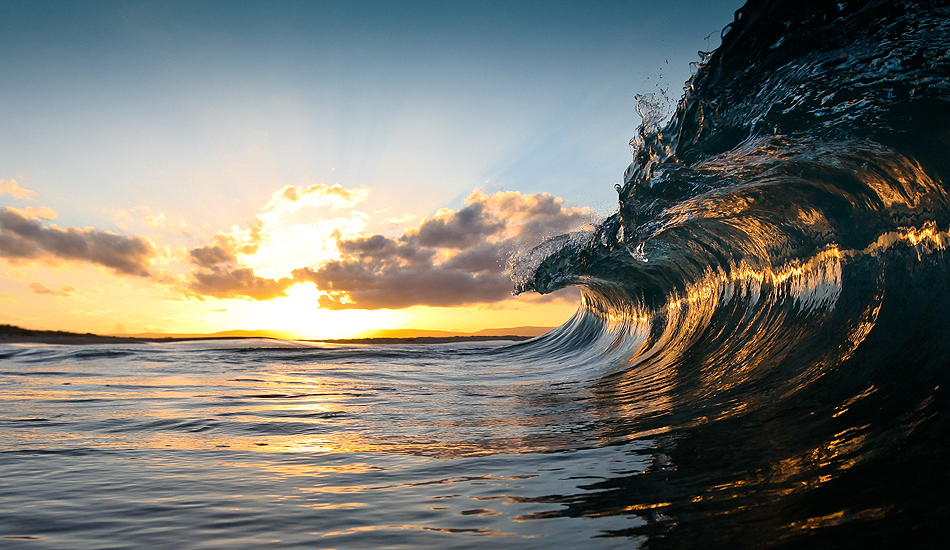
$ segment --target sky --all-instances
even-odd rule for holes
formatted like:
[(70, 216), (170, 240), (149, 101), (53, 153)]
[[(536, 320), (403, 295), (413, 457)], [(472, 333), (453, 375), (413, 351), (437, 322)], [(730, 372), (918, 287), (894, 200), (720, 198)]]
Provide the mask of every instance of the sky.
[(284, 331), (299, 338), (347, 338), (372, 329), (409, 328), (472, 332), (483, 328), (558, 325), (575, 313), (577, 290), (513, 297), (507, 259), (551, 236), (586, 229), (617, 209), (614, 186), (631, 160), (629, 141), (639, 125), (638, 95), (674, 104), (702, 51), (712, 50), (741, 2), (376, 1), (190, 2), (160, 1), (77, 2), (0, 0), (0, 325), (100, 333), (209, 333), (233, 329)]

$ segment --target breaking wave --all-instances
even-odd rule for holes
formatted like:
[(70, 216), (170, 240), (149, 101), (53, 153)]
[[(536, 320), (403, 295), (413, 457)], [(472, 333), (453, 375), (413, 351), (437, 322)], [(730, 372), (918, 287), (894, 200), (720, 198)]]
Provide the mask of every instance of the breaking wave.
[(950, 169), (950, 11), (944, 2), (752, 2), (738, 11), (718, 50), (705, 56), (668, 124), (646, 118), (634, 146), (634, 160), (618, 188), (620, 208), (591, 233), (565, 236), (544, 243), (514, 263), (517, 290), (547, 293), (571, 284), (582, 288), (582, 305), (572, 320), (522, 351), (591, 374), (620, 440), (664, 433), (668, 463), (636, 477), (618, 498), (635, 507), (659, 506), (663, 516), (641, 530), (655, 547), (802, 546), (801, 537), (811, 537), (810, 547), (866, 546), (869, 540), (909, 541), (934, 530), (950, 513), (942, 498), (947, 489), (950, 294), (948, 260), (950, 197), (943, 179)]

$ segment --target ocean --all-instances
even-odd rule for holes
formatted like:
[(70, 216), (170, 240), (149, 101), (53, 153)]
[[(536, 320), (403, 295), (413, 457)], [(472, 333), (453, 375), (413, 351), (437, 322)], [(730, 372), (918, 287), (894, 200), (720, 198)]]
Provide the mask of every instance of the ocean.
[(950, 168), (950, 7), (945, 1), (785, 2), (752, 0), (738, 11), (718, 50), (705, 54), (671, 118), (654, 120), (648, 98), (615, 213), (591, 231), (554, 237), (517, 256), (511, 265), (516, 291), (547, 293), (573, 284), (582, 290), (576, 316), (547, 335), (523, 342), (368, 345), (250, 340), (72, 345), (2, 344), (0, 354), (0, 547), (40, 549), (175, 548), (645, 548), (923, 548), (940, 540), (950, 516), (950, 263), (950, 199), (944, 179)]

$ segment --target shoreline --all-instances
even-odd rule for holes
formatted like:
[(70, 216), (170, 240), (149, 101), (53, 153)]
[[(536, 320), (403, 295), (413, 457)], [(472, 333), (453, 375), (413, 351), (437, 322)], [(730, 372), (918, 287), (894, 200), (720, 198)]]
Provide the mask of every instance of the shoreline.
[(429, 336), (407, 337), (376, 337), (341, 339), (319, 339), (293, 340), (295, 341), (319, 343), (346, 344), (431, 344), (465, 342), (494, 341), (502, 340), (507, 341), (523, 341), (536, 337), (513, 335), (496, 336), (482, 335), (460, 335), (456, 336)]
[(529, 336), (509, 335), (496, 336), (482, 335), (431, 336), (405, 337), (378, 337), (335, 339), (283, 339), (265, 336), (175, 336), (161, 337), (115, 336), (99, 335), (91, 333), (76, 333), (61, 331), (52, 331), (30, 330), (8, 325), (0, 325), (0, 344), (50, 344), (73, 345), (156, 343), (165, 343), (190, 341), (262, 339), (312, 343), (345, 344), (431, 344), (506, 340), (507, 341), (522, 341), (533, 338)]

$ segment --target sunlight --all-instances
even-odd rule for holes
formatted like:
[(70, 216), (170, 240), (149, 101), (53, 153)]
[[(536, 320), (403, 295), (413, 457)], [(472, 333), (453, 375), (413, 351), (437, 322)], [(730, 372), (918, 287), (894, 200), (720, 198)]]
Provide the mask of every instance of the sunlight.
[(232, 310), (238, 318), (243, 318), (250, 328), (265, 328), (292, 332), (302, 339), (335, 338), (348, 338), (356, 336), (363, 331), (378, 328), (404, 325), (410, 317), (404, 312), (389, 310), (352, 310), (332, 311), (320, 308), (318, 300), (323, 293), (310, 284), (301, 284), (288, 289), (286, 297), (266, 302), (243, 302)]
[(337, 237), (351, 237), (357, 235), (366, 226), (365, 215), (355, 212), (348, 217), (321, 218), (307, 223), (289, 223), (282, 221), (262, 224), (261, 232), (265, 239), (252, 254), (242, 255), (242, 261), (247, 265), (253, 266), (256, 273), (264, 277), (277, 278), (289, 276), (294, 269), (303, 266), (318, 266), (327, 261), (339, 258), (337, 243)]

